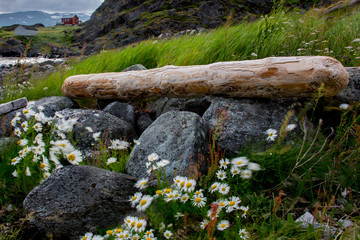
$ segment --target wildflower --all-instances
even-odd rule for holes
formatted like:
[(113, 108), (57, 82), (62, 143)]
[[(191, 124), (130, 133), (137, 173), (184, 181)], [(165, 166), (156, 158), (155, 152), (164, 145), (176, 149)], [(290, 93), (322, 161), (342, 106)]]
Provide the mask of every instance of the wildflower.
[(231, 169), (232, 176), (234, 177), (234, 176), (239, 174), (240, 172), (240, 171), (237, 167), (233, 166)]
[(151, 162), (159, 160), (159, 158), (158, 154), (154, 153), (150, 154), (148, 157), (148, 161)]
[(246, 166), (249, 161), (247, 157), (238, 157), (231, 160), (232, 167), (233, 166), (237, 167), (239, 168), (245, 166)]
[(249, 238), (248, 231), (247, 233), (246, 229), (240, 229), (239, 232), (240, 239), (248, 239)]
[(339, 108), (343, 110), (347, 110), (349, 108), (349, 104), (343, 103), (339, 105)]
[(166, 239), (170, 239), (170, 238), (173, 234), (171, 231), (167, 230), (164, 232), (164, 236)]
[(260, 165), (256, 163), (250, 162), (249, 162), (247, 167), (248, 167), (249, 170), (255, 171), (259, 171), (260, 169)]
[(93, 236), (93, 233), (89, 232), (87, 232), (84, 236), (79, 239), (82, 240), (91, 240)]
[(212, 193), (218, 190), (218, 188), (220, 184), (219, 182), (216, 182), (214, 183), (210, 186), (209, 191)]
[(15, 126), (18, 121), (20, 121), (20, 117), (14, 117), (11, 121), (11, 125), (14, 126)]
[(48, 172), (44, 172), (43, 175), (44, 180), (45, 179), (49, 177), (50, 177), (51, 174)]
[(70, 153), (75, 151), (75, 147), (67, 140), (58, 140), (54, 142), (51, 144), (59, 148), (60, 151), (65, 155), (69, 154)]
[(91, 240), (103, 240), (104, 238), (102, 236), (98, 235), (94, 235)]
[(22, 123), (21, 124), (22, 129), (26, 132), (28, 128), (28, 124), (26, 121)]
[(227, 165), (228, 166), (230, 162), (229, 159), (225, 158), (226, 159), (222, 159), (219, 161), (220, 167), (220, 168), (227, 169)]
[(11, 165), (15, 165), (19, 163), (20, 162), (20, 158), (18, 157), (16, 157), (11, 160)]
[(39, 122), (34, 125), (34, 129), (37, 133), (38, 132), (42, 131), (43, 127), (41, 123), (40, 124)]
[(147, 224), (146, 220), (142, 219), (137, 219), (134, 227), (133, 228), (134, 231), (138, 232), (142, 232), (144, 231)]
[(221, 180), (222, 180), (226, 179), (227, 175), (226, 177), (226, 172), (222, 170), (218, 170), (216, 174), (217, 178)]
[(177, 219), (181, 218), (179, 217), (184, 217), (184, 214), (180, 213), (182, 212), (178, 212), (173, 216)]
[(48, 172), (50, 168), (50, 165), (46, 157), (43, 156), (43, 162), (40, 163), (39, 166), (42, 171)]
[(267, 132), (264, 132), (268, 135), (267, 140), (268, 142), (273, 141), (275, 141), (275, 139), (277, 136), (277, 131), (275, 129), (271, 129), (271, 128), (265, 131)]
[(27, 176), (31, 176), (31, 173), (29, 168), (28, 165), (25, 171), (25, 175)]
[(32, 109), (26, 108), (23, 110), (23, 113), (27, 119), (35, 114), (35, 113)]
[(44, 145), (39, 145), (41, 146), (35, 146), (34, 145), (33, 150), (36, 155), (42, 155), (45, 151)]
[(23, 152), (24, 156), (23, 154), (24, 158), (27, 154), (31, 152), (31, 148), (27, 146), (23, 149)]
[[(217, 203), (214, 204), (216, 204), (216, 208), (212, 207), (209, 211), (208, 209), (207, 216), (208, 217), (212, 220), (213, 220), (219, 217), (219, 213), (221, 212), (221, 208), (218, 207)], [(213, 203), (212, 206), (214, 206)]]
[(136, 207), (138, 211), (145, 211), (150, 205), (153, 199), (154, 198), (148, 195), (144, 195), (139, 202), (139, 203)]
[(288, 124), (286, 128), (285, 127), (285, 131), (289, 132), (295, 129), (296, 128), (296, 124)]
[(118, 161), (117, 160), (115, 157), (111, 157), (107, 159), (107, 165), (109, 165)]
[(182, 189), (185, 185), (186, 180), (187, 182), (187, 178), (182, 176), (177, 176), (173, 178), (174, 183), (174, 187), (177, 189)]
[(170, 162), (167, 160), (162, 160), (157, 163), (156, 164), (158, 168), (162, 168), (169, 164)]
[(26, 139), (22, 139), (20, 140), (16, 143), (20, 146), (26, 146), (28, 144), (28, 140)]
[(99, 141), (100, 140), (100, 136), (101, 132), (95, 132), (97, 133), (93, 133), (93, 135), (92, 135), (95, 141)]
[(43, 134), (42, 133), (38, 133), (35, 137), (35, 142), (39, 145), (44, 145), (42, 144), (43, 142)]
[(129, 146), (130, 148), (130, 144), (128, 142), (117, 139), (113, 140), (111, 140), (111, 146), (109, 146), (109, 149), (119, 150), (123, 150), (128, 148)]
[(161, 196), (163, 192), (161, 191), (163, 190), (157, 190), (156, 192), (157, 196)]
[(248, 169), (241, 171), (241, 177), (244, 179), (250, 179), (252, 175), (252, 171)]
[(197, 207), (201, 207), (200, 208), (204, 206), (205, 206), (205, 205), (207, 198), (202, 196), (194, 196), (192, 200), (192, 204)]
[(133, 140), (134, 144), (139, 145), (140, 145), (140, 141), (136, 140)]
[(90, 127), (85, 127), (86, 131), (90, 133), (94, 132), (92, 131), (94, 130)]
[(79, 163), (83, 161), (81, 153), (79, 150), (76, 150), (70, 153), (66, 156), (68, 161), (72, 164), (74, 165), (78, 165)]
[(167, 202), (171, 202), (170, 201), (174, 200), (174, 196), (173, 192), (172, 192), (165, 194), (165, 199), (163, 199)]
[(149, 238), (150, 238), (154, 237), (154, 233), (152, 232), (155, 230), (152, 229), (148, 230), (146, 233), (145, 231), (145, 236)]
[(135, 207), (136, 204), (139, 203), (140, 200), (142, 196), (142, 193), (140, 192), (136, 192), (138, 193), (135, 193), (133, 197), (131, 197), (129, 201), (131, 202), (132, 207)]
[(186, 203), (189, 199), (189, 195), (187, 194), (185, 194), (181, 196), (180, 199), (181, 202)]
[(205, 229), (209, 223), (209, 220), (205, 219), (200, 223), (200, 225), (201, 229)]
[(229, 203), (227, 200), (223, 199), (219, 199), (216, 203), (218, 204), (219, 209), (225, 208)]
[(127, 216), (124, 220), (125, 223), (128, 229), (130, 229), (134, 227), (136, 222), (137, 218), (136, 218), (132, 216)]
[(247, 207), (243, 206), (242, 206), (241, 205), (240, 209), (245, 212), (242, 214), (243, 219), (244, 218), (246, 218), (246, 215), (249, 209), (248, 205)]
[(140, 236), (137, 234), (135, 234), (131, 236), (131, 240), (140, 240)]
[(147, 184), (149, 180), (147, 178), (143, 178), (139, 180), (138, 180), (136, 184), (135, 183), (135, 187), (141, 189), (141, 190), (146, 188), (146, 184)]
[(21, 132), (20, 128), (15, 128), (14, 131), (15, 135), (19, 137), (20, 135), (21, 137)]
[(14, 177), (18, 177), (18, 174), (16, 170), (15, 169), (12, 173), (13, 178)]
[(230, 187), (225, 183), (221, 183), (218, 188), (219, 193), (222, 193), (220, 194), (225, 195), (229, 193), (230, 189)]
[(72, 131), (73, 129), (74, 124), (76, 123), (78, 119), (70, 119), (66, 120), (62, 119), (56, 126), (56, 127), (59, 131), (66, 132), (68, 133)]
[(228, 228), (230, 225), (229, 221), (225, 220), (220, 221), (217, 225), (217, 229), (221, 231), (222, 231)]
[(255, 53), (251, 53), (251, 56), (255, 57), (259, 56)]
[(185, 186), (183, 186), (182, 190), (186, 192), (190, 192), (194, 191), (196, 185), (196, 181), (193, 179), (189, 179), (185, 182)]
[(241, 202), (240, 198), (238, 197), (233, 196), (228, 200), (228, 204), (226, 212), (228, 212), (228, 213), (233, 211), (239, 209), (239, 206), (238, 206)]
[(203, 196), (203, 191), (205, 190), (202, 189), (197, 190), (194, 194), (196, 196)]

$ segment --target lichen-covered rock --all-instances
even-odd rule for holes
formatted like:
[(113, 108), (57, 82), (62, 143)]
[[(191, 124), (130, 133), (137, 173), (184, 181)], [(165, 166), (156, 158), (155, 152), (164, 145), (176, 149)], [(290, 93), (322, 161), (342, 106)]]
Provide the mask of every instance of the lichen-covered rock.
[[(248, 144), (254, 143), (258, 144), (262, 143), (266, 143), (266, 130), (271, 128), (276, 130), (279, 132), (280, 127), (288, 111), (298, 104), (294, 101), (289, 99), (275, 99), (271, 100), (259, 99), (237, 99), (211, 98), (212, 103), (203, 116), (204, 124), (210, 129), (214, 129), (218, 127), (220, 112), (222, 119), (222, 130), (217, 138), (218, 145), (224, 150), (226, 155), (230, 156), (238, 153), (240, 149)], [(297, 124), (293, 120), (291, 123)]]
[(336, 99), (345, 102), (359, 102), (360, 100), (360, 67), (347, 67), (346, 69), (349, 75), (349, 83), (346, 87), (346, 88), (341, 91), (336, 97)]
[(79, 239), (79, 236), (89, 231), (94, 231), (100, 228), (106, 228), (121, 224), (124, 217), (134, 213), (130, 205), (128, 200), (137, 190), (134, 186), (136, 179), (130, 176), (90, 166), (68, 166), (56, 170), (52, 175), (41, 184), (33, 189), (25, 199), (23, 204), (30, 217), (30, 221), (43, 231), (53, 235), (54, 239)]
[(147, 172), (146, 164), (148, 160), (148, 156), (153, 153), (157, 153), (162, 158), (171, 162), (163, 169), (167, 179), (171, 181), (174, 175), (198, 176), (198, 173), (206, 174), (207, 168), (207, 163), (206, 159), (209, 152), (208, 146), (207, 131), (203, 124), (201, 117), (194, 113), (182, 111), (172, 111), (163, 114), (152, 123), (142, 134), (139, 139), (140, 144), (136, 145), (133, 150), (126, 166), (127, 173), (138, 178), (150, 176)]
[[(77, 119), (75, 124), (73, 128), (73, 137), (77, 142), (77, 146), (82, 150), (93, 150), (93, 144), (98, 144), (93, 137), (93, 133), (97, 132), (101, 132), (101, 136), (105, 136), (109, 139), (113, 140), (116, 139), (120, 139), (125, 140), (131, 142), (136, 136), (133, 126), (129, 123), (109, 113), (97, 110), (71, 109), (64, 109), (66, 110), (59, 111), (58, 114), (63, 116), (65, 120), (72, 119)], [(88, 131), (87, 126), (91, 128), (93, 132)]]

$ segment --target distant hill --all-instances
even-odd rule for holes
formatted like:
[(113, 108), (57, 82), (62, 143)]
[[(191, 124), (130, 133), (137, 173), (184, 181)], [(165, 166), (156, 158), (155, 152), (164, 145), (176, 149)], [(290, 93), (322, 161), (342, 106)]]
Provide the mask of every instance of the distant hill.
[(8, 26), (16, 24), (27, 25), (33, 25), (39, 23), (40, 23), (46, 26), (54, 26), (64, 15), (75, 14), (79, 17), (82, 22), (83, 22), (87, 21), (90, 17), (91, 16), (86, 14), (80, 13), (56, 13), (50, 14), (45, 12), (39, 11), (27, 11), (25, 12), (20, 12), (0, 14), (0, 27), (4, 26)]

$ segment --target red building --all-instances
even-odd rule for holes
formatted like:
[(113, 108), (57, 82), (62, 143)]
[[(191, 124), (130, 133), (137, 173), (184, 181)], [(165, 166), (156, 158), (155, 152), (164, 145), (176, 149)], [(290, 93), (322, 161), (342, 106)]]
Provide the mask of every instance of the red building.
[(68, 24), (72, 25), (76, 25), (80, 23), (79, 19), (77, 15), (75, 15), (73, 16), (65, 17), (61, 19), (62, 24), (66, 25)]

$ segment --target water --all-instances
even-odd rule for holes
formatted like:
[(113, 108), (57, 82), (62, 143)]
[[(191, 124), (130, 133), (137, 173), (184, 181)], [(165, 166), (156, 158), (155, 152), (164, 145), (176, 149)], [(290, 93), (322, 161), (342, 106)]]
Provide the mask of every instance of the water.
[(9, 57), (0, 57), (0, 66), (3, 65), (7, 66), (12, 65), (14, 65), (18, 63), (22, 64), (26, 63), (33, 64), (39, 63), (38, 64), (45, 62), (50, 61), (54, 63), (60, 63), (64, 62), (64, 59), (62, 58), (58, 58), (52, 59), (41, 57), (25, 58)]

